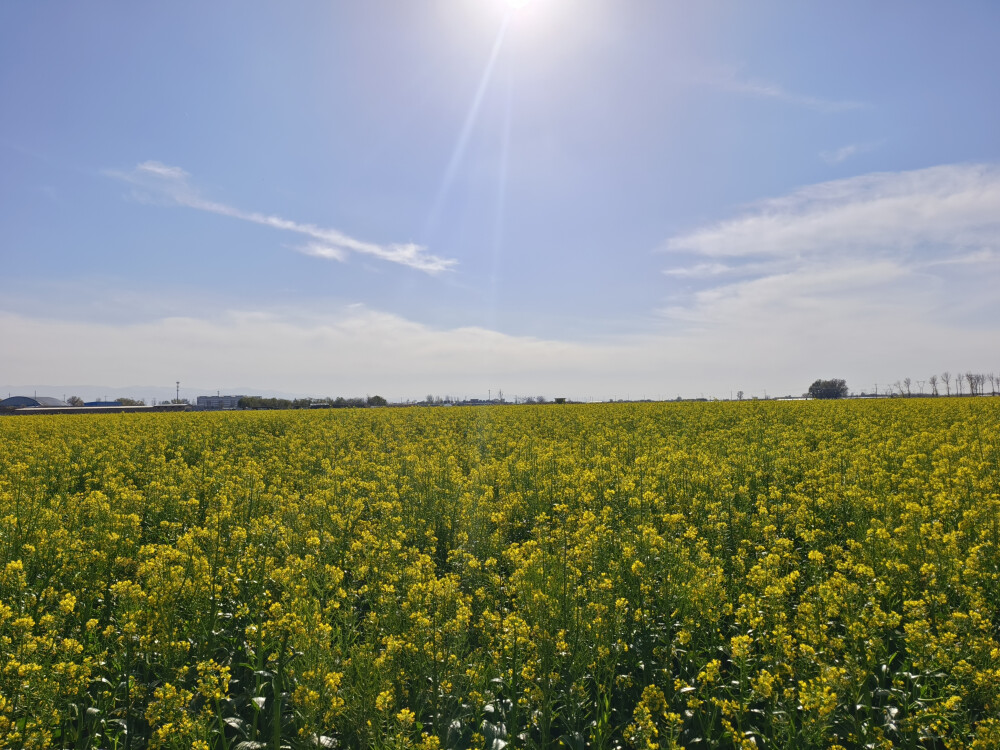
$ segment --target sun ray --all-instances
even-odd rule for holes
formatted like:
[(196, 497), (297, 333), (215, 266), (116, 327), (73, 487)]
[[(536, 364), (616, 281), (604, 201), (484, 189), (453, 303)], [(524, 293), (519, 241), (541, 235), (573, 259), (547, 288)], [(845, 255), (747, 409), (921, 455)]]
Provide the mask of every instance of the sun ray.
[(497, 326), (498, 290), (500, 280), (501, 258), (503, 254), (504, 232), (506, 215), (507, 182), (513, 103), (513, 81), (512, 72), (508, 70), (506, 98), (499, 165), (497, 192), (497, 200), (489, 282), (488, 309), (488, 319), (491, 326)]
[(453, 149), (440, 186), (425, 225), (425, 236), (436, 226), (459, 166), (463, 158), (473, 129), (476, 123), (481, 105), (492, 76), (506, 32), (508, 22), (506, 17), (500, 27), (489, 58)]

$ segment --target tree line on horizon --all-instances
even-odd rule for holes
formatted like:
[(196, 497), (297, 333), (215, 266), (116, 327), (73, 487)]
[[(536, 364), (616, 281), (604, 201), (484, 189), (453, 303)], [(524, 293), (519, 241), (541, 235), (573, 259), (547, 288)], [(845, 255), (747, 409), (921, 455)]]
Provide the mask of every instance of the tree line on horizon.
[[(1000, 376), (992, 372), (984, 373), (943, 371), (940, 375), (932, 374), (925, 380), (906, 377), (886, 385), (884, 392), (876, 385), (874, 395), (899, 396), (934, 396), (969, 395), (973, 396), (996, 395), (1000, 392)], [(240, 409), (305, 409), (321, 407), (338, 408), (363, 408), (389, 405), (388, 401), (379, 394), (365, 397), (307, 398), (290, 399), (273, 397), (245, 396), (238, 401)], [(850, 394), (845, 379), (817, 379), (810, 386), (804, 396), (820, 399), (847, 398)], [(422, 404), (431, 405), (453, 404), (457, 401), (450, 396), (440, 396), (428, 395)], [(544, 396), (532, 397), (515, 397), (513, 404), (544, 404), (548, 402)], [(123, 397), (116, 398), (113, 402), (123, 406), (146, 406), (146, 400)], [(74, 395), (66, 399), (67, 405), (79, 407), (85, 405), (84, 399)], [(170, 399), (167, 404), (191, 403), (188, 399)], [(737, 394), (737, 400), (743, 401), (744, 393), (741, 389)], [(506, 403), (500, 391), (497, 401)], [(925, 393), (925, 385), (930, 386), (930, 393)], [(868, 395), (862, 390), (859, 395)]]
[[(901, 396), (942, 396), (941, 389), (945, 391), (943, 395), (952, 396), (953, 387), (956, 396), (968, 395), (972, 396), (997, 395), (1000, 388), (1000, 377), (992, 372), (988, 373), (960, 372), (954, 375), (949, 371), (944, 371), (939, 375), (933, 374), (925, 380), (916, 380), (906, 377), (886, 386), (886, 391), (880, 391), (877, 384), (874, 395)], [(815, 398), (826, 399), (847, 397), (849, 393), (846, 383), (843, 379), (826, 380), (818, 379), (810, 385), (806, 395)], [(930, 394), (924, 391), (925, 384), (930, 386)], [(917, 392), (913, 393), (916, 385)]]
[(948, 371), (944, 371), (939, 376), (935, 374), (930, 376), (926, 381), (922, 380), (914, 381), (908, 377), (898, 380), (890, 387), (897, 395), (913, 396), (912, 388), (915, 383), (918, 388), (918, 395), (928, 395), (923, 393), (925, 383), (930, 385), (931, 389), (930, 395), (936, 396), (940, 395), (939, 385), (943, 386), (946, 391), (945, 395), (951, 396), (953, 381), (955, 387), (956, 395), (963, 395), (963, 383), (968, 395), (986, 395), (986, 383), (989, 382), (989, 395), (996, 395), (1000, 384), (1000, 377), (993, 373), (974, 373), (970, 371), (964, 373), (958, 372), (954, 376)]
[[(147, 402), (143, 399), (135, 399), (127, 397), (119, 397), (110, 403), (117, 404), (123, 406), (145, 406)], [(81, 407), (85, 405), (84, 401), (81, 397), (74, 395), (66, 399), (66, 403), (68, 406)]]
[(283, 398), (252, 396), (243, 396), (238, 403), (240, 409), (305, 409), (321, 407), (336, 408), (361, 408), (381, 406), (386, 406), (388, 402), (385, 398), (379, 395), (363, 397), (343, 397), (314, 399), (310, 398), (287, 399)]

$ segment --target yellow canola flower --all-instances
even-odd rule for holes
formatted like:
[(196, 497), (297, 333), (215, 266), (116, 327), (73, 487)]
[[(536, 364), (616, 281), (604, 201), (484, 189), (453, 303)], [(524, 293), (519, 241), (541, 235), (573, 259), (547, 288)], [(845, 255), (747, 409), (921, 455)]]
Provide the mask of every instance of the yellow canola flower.
[[(0, 697), (0, 737), (20, 747), (55, 745), (93, 691), (106, 716), (146, 717), (134, 746), (190, 748), (253, 727), (267, 742), (397, 748), (458, 742), (550, 742), (572, 735), (567, 707), (580, 707), (581, 742), (605, 746), (663, 747), (695, 735), (712, 744), (800, 742), (805, 746), (886, 746), (883, 715), (857, 709), (876, 682), (906, 695), (919, 688), (928, 710), (896, 721), (899, 743), (991, 748), (1000, 709), (1000, 643), (995, 632), (1000, 503), (996, 483), (1000, 409), (995, 398), (794, 403), (613, 404), (437, 409), (359, 409), (57, 417), (0, 420)], [(832, 737), (854, 719), (866, 737)], [(801, 727), (781, 723), (787, 716), (802, 717)]]

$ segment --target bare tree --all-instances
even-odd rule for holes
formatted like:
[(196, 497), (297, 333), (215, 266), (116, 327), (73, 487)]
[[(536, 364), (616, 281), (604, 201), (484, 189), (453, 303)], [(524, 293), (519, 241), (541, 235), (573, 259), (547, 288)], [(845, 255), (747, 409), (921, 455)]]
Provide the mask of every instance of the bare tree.
[(936, 396), (939, 395), (937, 385), (938, 380), (937, 375), (932, 375), (929, 379), (929, 383), (931, 387), (932, 391), (932, 395)]
[(742, 402), (744, 395), (744, 391), (740, 390), (738, 390), (736, 396), (737, 394), (737, 399)]
[(941, 378), (945, 385), (946, 389), (946, 395), (950, 396), (950, 383), (951, 375), (949, 371), (945, 371), (941, 374)]
[(955, 377), (955, 382), (957, 394), (959, 396), (963, 395), (962, 385), (963, 381), (963, 375), (959, 372)]
[(911, 389), (911, 378), (907, 377), (903, 381), (906, 391), (906, 396), (912, 396)]
[(969, 387), (969, 391), (970, 395), (975, 396), (976, 394), (977, 378), (976, 374), (970, 372), (966, 372), (965, 377), (967, 383)]
[(989, 372), (987, 376), (990, 383), (991, 391), (991, 395), (996, 395), (996, 376), (993, 372)]

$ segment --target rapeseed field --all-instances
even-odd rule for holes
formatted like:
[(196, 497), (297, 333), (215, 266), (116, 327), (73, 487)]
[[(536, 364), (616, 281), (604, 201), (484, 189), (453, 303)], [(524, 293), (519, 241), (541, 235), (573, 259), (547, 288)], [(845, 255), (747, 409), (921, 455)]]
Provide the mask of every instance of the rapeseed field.
[(1000, 748), (1000, 398), (777, 403), (639, 404), (35, 417), (0, 419), (0, 748), (426, 748)]

